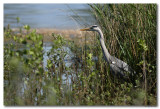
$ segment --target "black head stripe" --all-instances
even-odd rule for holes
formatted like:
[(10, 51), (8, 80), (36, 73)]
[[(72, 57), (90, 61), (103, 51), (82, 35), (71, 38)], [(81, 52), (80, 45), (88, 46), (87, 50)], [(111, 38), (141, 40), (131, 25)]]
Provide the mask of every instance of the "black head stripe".
[(97, 25), (93, 25), (92, 27), (99, 27)]

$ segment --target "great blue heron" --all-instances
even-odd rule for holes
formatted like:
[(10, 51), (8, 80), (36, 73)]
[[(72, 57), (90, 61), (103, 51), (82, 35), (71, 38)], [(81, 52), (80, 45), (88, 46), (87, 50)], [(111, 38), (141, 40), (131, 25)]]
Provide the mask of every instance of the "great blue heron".
[(105, 59), (107, 63), (110, 67), (110, 71), (115, 75), (119, 77), (123, 77), (125, 79), (129, 79), (129, 77), (134, 75), (136, 72), (126, 63), (119, 59), (115, 57), (111, 56), (106, 47), (104, 42), (104, 38), (103, 34), (101, 30), (97, 25), (94, 25), (88, 28), (80, 29), (80, 31), (95, 31), (99, 33), (100, 38), (100, 42), (101, 46), (104, 56)]

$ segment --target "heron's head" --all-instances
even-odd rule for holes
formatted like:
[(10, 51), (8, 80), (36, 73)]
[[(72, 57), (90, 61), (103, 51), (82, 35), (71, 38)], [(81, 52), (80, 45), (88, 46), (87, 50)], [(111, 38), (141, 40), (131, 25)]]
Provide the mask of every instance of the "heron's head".
[(99, 29), (100, 28), (96, 25), (93, 25), (88, 28), (80, 29), (80, 31), (98, 31)]

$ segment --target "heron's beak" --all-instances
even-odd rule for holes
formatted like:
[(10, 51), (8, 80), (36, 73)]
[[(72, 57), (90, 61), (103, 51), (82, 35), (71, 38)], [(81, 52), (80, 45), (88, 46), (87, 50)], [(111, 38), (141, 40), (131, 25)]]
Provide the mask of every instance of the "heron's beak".
[(83, 28), (85, 29), (80, 29), (80, 31), (89, 31), (91, 29), (89, 28)]

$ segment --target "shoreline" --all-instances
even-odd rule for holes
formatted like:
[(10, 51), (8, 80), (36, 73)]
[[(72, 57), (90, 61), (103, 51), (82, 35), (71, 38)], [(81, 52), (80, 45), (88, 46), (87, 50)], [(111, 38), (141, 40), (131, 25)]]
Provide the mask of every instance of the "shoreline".
[[(62, 36), (66, 39), (72, 40), (72, 39), (76, 38), (80, 39), (78, 38), (82, 38), (82, 35), (78, 29), (74, 30), (75, 29), (59, 29), (45, 28), (32, 28), (28, 31), (30, 32), (34, 30), (35, 29), (37, 34), (42, 34), (44, 38), (44, 42), (48, 42), (49, 40), (49, 42), (53, 40), (52, 33), (61, 35)], [(10, 29), (18, 35), (21, 34), (19, 32), (19, 28), (12, 28)], [(22, 30), (22, 34), (26, 35), (25, 34), (27, 33), (27, 30), (23, 29)]]
[[(28, 31), (30, 32), (34, 30), (35, 29), (37, 34), (42, 34), (44, 38), (43, 37), (43, 41), (47, 43), (47, 42), (51, 42), (55, 39), (54, 38), (52, 35), (53, 32), (55, 35), (59, 35), (58, 34), (62, 36), (63, 37), (68, 40), (73, 41), (78, 44), (80, 44), (84, 43), (85, 39), (86, 36), (86, 42), (87, 40), (86, 44), (87, 43), (89, 42), (91, 37), (89, 36), (95, 35), (91, 33), (93, 32), (82, 32), (78, 29), (74, 30), (76, 29), (61, 29), (45, 28), (32, 28)], [(21, 33), (19, 33), (19, 28), (11, 28), (11, 29), (15, 34), (16, 32), (17, 37), (19, 35), (21, 35)], [(27, 30), (23, 29), (22, 28), (22, 38), (24, 33), (24, 35), (27, 34)], [(4, 42), (10, 41), (4, 38), (5, 39)]]

